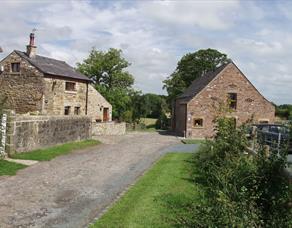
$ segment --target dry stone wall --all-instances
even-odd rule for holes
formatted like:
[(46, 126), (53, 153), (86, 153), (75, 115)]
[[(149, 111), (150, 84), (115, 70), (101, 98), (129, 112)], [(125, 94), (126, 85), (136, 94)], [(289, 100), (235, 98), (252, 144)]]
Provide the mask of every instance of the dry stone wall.
[(84, 116), (26, 116), (23, 115), (19, 116), (15, 116), (13, 121), (10, 122), (10, 126), (12, 130), (11, 135), (11, 141), (12, 147), (9, 149), (11, 154), (13, 151), (18, 152), (24, 152), (36, 149), (55, 145), (73, 141), (85, 140), (91, 138), (91, 118)]

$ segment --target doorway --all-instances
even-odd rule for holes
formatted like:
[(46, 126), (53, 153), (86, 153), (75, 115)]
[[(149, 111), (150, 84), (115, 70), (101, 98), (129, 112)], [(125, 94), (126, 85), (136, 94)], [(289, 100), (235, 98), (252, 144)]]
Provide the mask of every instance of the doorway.
[(109, 108), (103, 108), (103, 121), (105, 122), (109, 121)]

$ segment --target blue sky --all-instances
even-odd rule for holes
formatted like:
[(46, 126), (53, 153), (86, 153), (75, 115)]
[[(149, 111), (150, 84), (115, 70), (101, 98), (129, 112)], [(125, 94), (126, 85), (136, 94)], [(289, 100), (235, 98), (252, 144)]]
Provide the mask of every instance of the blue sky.
[(205, 48), (215, 48), (225, 53), (232, 59), (264, 96), (277, 104), (286, 103), (292, 103), (292, 73), (291, 69), (292, 61), (292, 4), (288, 1), (241, 1), (237, 0), (189, 1), (55, 1), (12, 1), (2, 0), (0, 10), (1, 19), (0, 24), (0, 45), (4, 49), (4, 53), (0, 54), (0, 59), (15, 49), (25, 50), (25, 46), (28, 42), (28, 35), (35, 26), (38, 30), (36, 34), (36, 42), (39, 54), (63, 60), (74, 66), (85, 58), (93, 46), (102, 51), (112, 47), (122, 49), (125, 57), (133, 64), (128, 69), (134, 76), (136, 81), (135, 87), (143, 91), (164, 94), (162, 81), (174, 71), (177, 62), (184, 54)]

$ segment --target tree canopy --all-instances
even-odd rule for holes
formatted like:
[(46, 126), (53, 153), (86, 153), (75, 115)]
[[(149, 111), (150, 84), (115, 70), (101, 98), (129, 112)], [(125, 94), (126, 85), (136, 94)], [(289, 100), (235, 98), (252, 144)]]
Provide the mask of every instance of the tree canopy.
[(209, 71), (214, 70), (218, 67), (228, 62), (229, 61), (226, 54), (220, 52), (214, 49), (203, 49), (193, 53), (189, 53), (183, 56), (181, 60), (178, 62), (176, 70), (164, 81), (164, 87), (167, 91), (169, 96), (169, 100), (175, 99), (178, 95), (182, 94), (185, 89), (192, 83), (192, 81), (201, 76), (205, 73)]
[(281, 118), (288, 119), (292, 120), (292, 105), (290, 104), (285, 104), (281, 105), (278, 105), (280, 106), (275, 105), (276, 109), (276, 116), (280, 117)]
[(122, 51), (118, 49), (111, 48), (107, 51), (103, 52), (104, 51), (99, 51), (93, 48), (90, 53), (88, 57), (81, 63), (77, 63), (77, 67), (78, 71), (91, 78), (96, 85), (101, 85), (107, 89), (107, 90), (119, 88), (122, 89), (129, 89), (134, 83), (134, 78), (129, 72), (124, 70), (131, 64), (122, 56)]
[(92, 79), (95, 84), (96, 89), (111, 103), (113, 108), (112, 115), (114, 119), (121, 119), (125, 114), (129, 108), (131, 100), (130, 94), (132, 90), (132, 86), (134, 83), (134, 78), (129, 72), (125, 70), (130, 64), (122, 55), (122, 51), (117, 49), (111, 48), (107, 51), (99, 51), (93, 48), (90, 53), (88, 57), (81, 63), (77, 63), (77, 70)]

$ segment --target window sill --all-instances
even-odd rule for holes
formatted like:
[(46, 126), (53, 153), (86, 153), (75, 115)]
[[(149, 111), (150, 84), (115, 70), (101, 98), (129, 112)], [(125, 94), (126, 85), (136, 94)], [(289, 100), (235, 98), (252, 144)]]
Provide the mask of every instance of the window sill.
[(77, 94), (77, 91), (69, 91), (65, 90), (65, 93), (70, 94)]
[(205, 127), (201, 126), (203, 127), (192, 127), (192, 129), (203, 129)]

